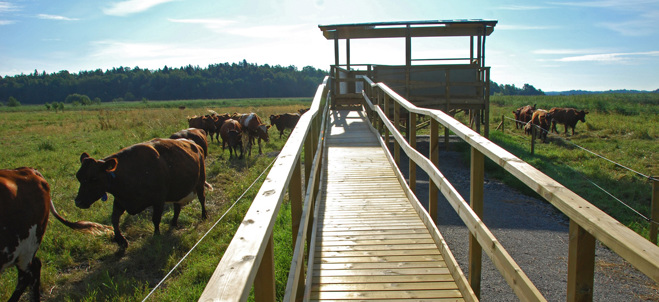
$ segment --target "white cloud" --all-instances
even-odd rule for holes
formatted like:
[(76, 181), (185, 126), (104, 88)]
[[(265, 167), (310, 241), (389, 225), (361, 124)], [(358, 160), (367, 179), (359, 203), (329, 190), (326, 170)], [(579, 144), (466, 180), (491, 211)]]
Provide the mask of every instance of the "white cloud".
[(170, 22), (201, 25), (208, 29), (212, 30), (217, 33), (234, 35), (243, 37), (258, 38), (289, 38), (299, 36), (301, 32), (310, 32), (315, 26), (307, 24), (281, 25), (271, 25), (247, 26), (236, 21), (221, 19), (168, 19)]
[(536, 10), (545, 9), (549, 7), (543, 6), (521, 5), (506, 5), (504, 6), (500, 6), (499, 9), (504, 10), (514, 10), (518, 11), (529, 10)]
[(117, 2), (113, 3), (110, 7), (103, 9), (103, 12), (108, 15), (120, 16), (124, 16), (145, 11), (151, 8), (164, 3), (170, 2), (175, 0), (125, 0), (127, 1)]
[(602, 50), (594, 49), (538, 49), (531, 52), (535, 54), (550, 55), (566, 55), (587, 54), (599, 53), (603, 52)]
[(560, 62), (618, 62), (629, 61), (633, 57), (655, 57), (659, 56), (659, 51), (651, 51), (647, 52), (620, 53), (593, 54), (577, 56), (573, 56), (561, 58), (556, 60)]
[(76, 21), (80, 19), (74, 18), (70, 18), (62, 16), (45, 14), (40, 14), (36, 16), (40, 19), (50, 20), (67, 21)]
[(14, 22), (16, 21), (8, 20), (0, 20), (0, 26), (4, 25), (8, 25), (16, 23)]
[(18, 11), (19, 9), (19, 7), (11, 3), (3, 1), (0, 1), (0, 13), (11, 12)]
[(557, 29), (562, 28), (559, 26), (551, 26), (529, 25), (520, 25), (502, 24), (498, 24), (496, 27), (497, 30), (544, 30)]

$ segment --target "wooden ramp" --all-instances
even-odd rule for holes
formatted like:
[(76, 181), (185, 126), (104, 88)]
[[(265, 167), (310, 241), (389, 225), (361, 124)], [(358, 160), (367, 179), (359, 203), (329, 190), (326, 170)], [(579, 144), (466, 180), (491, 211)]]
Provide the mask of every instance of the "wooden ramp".
[(435, 241), (407, 197), (375, 134), (370, 130), (367, 119), (359, 111), (332, 111), (331, 122), (326, 144), (324, 176), (325, 180), (321, 185), (320, 210), (314, 225), (316, 236), (311, 287), (308, 297), (312, 300), (402, 300), (464, 301), (463, 297)]

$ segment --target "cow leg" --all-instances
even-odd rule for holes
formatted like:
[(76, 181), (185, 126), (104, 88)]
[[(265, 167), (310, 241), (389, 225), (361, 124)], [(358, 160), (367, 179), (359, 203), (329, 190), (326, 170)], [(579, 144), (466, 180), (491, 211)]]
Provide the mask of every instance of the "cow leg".
[(178, 227), (177, 222), (181, 209), (181, 205), (176, 203), (173, 204), (174, 208), (174, 215), (170, 223), (170, 226), (174, 227)]
[(205, 200), (206, 200), (204, 191), (205, 187), (204, 183), (206, 182), (204, 180), (201, 185), (197, 187), (197, 196), (201, 206), (202, 213), (201, 214), (203, 220), (207, 219), (207, 213), (205, 207)]
[(31, 286), (31, 296), (30, 301), (40, 301), (40, 279), (41, 261), (36, 257), (34, 257), (29, 265), (26, 270), (21, 270), (17, 265), (18, 271), (18, 281), (15, 289), (8, 301), (18, 301), (28, 286)]
[(260, 156), (262, 153), (262, 149), (261, 145), (262, 146), (261, 142), (261, 138), (259, 136), (258, 140), (259, 154)]
[(122, 235), (120, 230), (119, 227), (120, 218), (123, 213), (124, 213), (125, 209), (124, 209), (119, 205), (118, 204), (115, 198), (115, 202), (113, 206), (113, 210), (111, 219), (114, 230), (115, 235), (114, 240), (120, 247), (121, 248), (125, 249), (128, 247), (128, 243), (124, 236)]
[(153, 208), (152, 221), (154, 225), (154, 235), (158, 235), (160, 233), (159, 231), (159, 227), (164, 209), (164, 203), (163, 203), (158, 202), (153, 205)]

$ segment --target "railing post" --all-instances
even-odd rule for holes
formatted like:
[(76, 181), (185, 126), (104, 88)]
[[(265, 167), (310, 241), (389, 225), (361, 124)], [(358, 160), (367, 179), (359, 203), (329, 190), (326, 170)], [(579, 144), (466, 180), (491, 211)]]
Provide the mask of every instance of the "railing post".
[(570, 220), (569, 231), (568, 271), (567, 288), (567, 301), (593, 301), (593, 296), (594, 264), (595, 258), (595, 238), (573, 220)]
[(657, 222), (659, 222), (659, 180), (653, 176), (652, 181), (652, 193), (651, 210), (650, 233), (650, 241), (656, 245), (657, 244), (658, 228)]
[(256, 302), (276, 301), (275, 286), (274, 261), (273, 244), (273, 237), (270, 235), (268, 242), (254, 281), (254, 296)]
[[(399, 133), (400, 133), (400, 105), (397, 101), (393, 100), (394, 108), (394, 120), (393, 122), (395, 130)], [(400, 145), (398, 141), (394, 139), (394, 159), (397, 166), (400, 166)]]
[[(482, 220), (483, 210), (484, 182), (484, 155), (472, 146), (471, 151), (470, 201), (470, 206), (478, 217)], [(476, 296), (480, 298), (481, 286), (482, 256), (482, 248), (475, 237), (470, 232), (469, 239), (469, 282)]]
[[(429, 157), (430, 161), (438, 168), (438, 163), (439, 151), (438, 146), (439, 136), (438, 131), (439, 125), (438, 121), (431, 117), (430, 122), (430, 136)], [(436, 225), (438, 217), (437, 215), (438, 205), (438, 189), (437, 185), (431, 180), (429, 180), (429, 195), (428, 212)]]
[(448, 127), (444, 127), (444, 136), (445, 150), (448, 151), (449, 151), (449, 129)]
[[(385, 116), (387, 119), (391, 119), (389, 118), (390, 110), (389, 112), (390, 104), (389, 95), (385, 93), (384, 96), (384, 110)], [(388, 149), (389, 147), (389, 136), (390, 136), (389, 132), (387, 128), (383, 126), (382, 128), (383, 128), (385, 136), (384, 140), (387, 147)]]
[(536, 129), (534, 125), (531, 125), (531, 130), (532, 128), (531, 134), (532, 132), (531, 139), (532, 137), (531, 144), (531, 153), (533, 156), (535, 147), (535, 142), (537, 134), (537, 133)]
[[(417, 114), (409, 111), (408, 133), (410, 133), (409, 140), (409, 145), (414, 149), (416, 149), (417, 143), (416, 138), (417, 134), (416, 123), (417, 118)], [(416, 192), (416, 164), (410, 157), (408, 160), (409, 187), (414, 195)]]
[(295, 164), (289, 185), (289, 197), (291, 205), (292, 236), (292, 244), (293, 248), (295, 248), (298, 231), (300, 225), (300, 221), (302, 213), (302, 191), (301, 164), (299, 158)]

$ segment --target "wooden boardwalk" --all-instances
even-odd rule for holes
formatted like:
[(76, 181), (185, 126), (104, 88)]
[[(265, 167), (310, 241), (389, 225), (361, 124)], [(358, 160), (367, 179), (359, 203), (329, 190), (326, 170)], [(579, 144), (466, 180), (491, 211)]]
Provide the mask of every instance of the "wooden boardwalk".
[(369, 128), (368, 121), (360, 111), (332, 111), (331, 122), (326, 144), (324, 176), (326, 180), (321, 184), (320, 211), (315, 223), (316, 236), (310, 300), (402, 300), (406, 299), (442, 301), (462, 301), (463, 297), (438, 248), (429, 231), (407, 197), (375, 134)]

